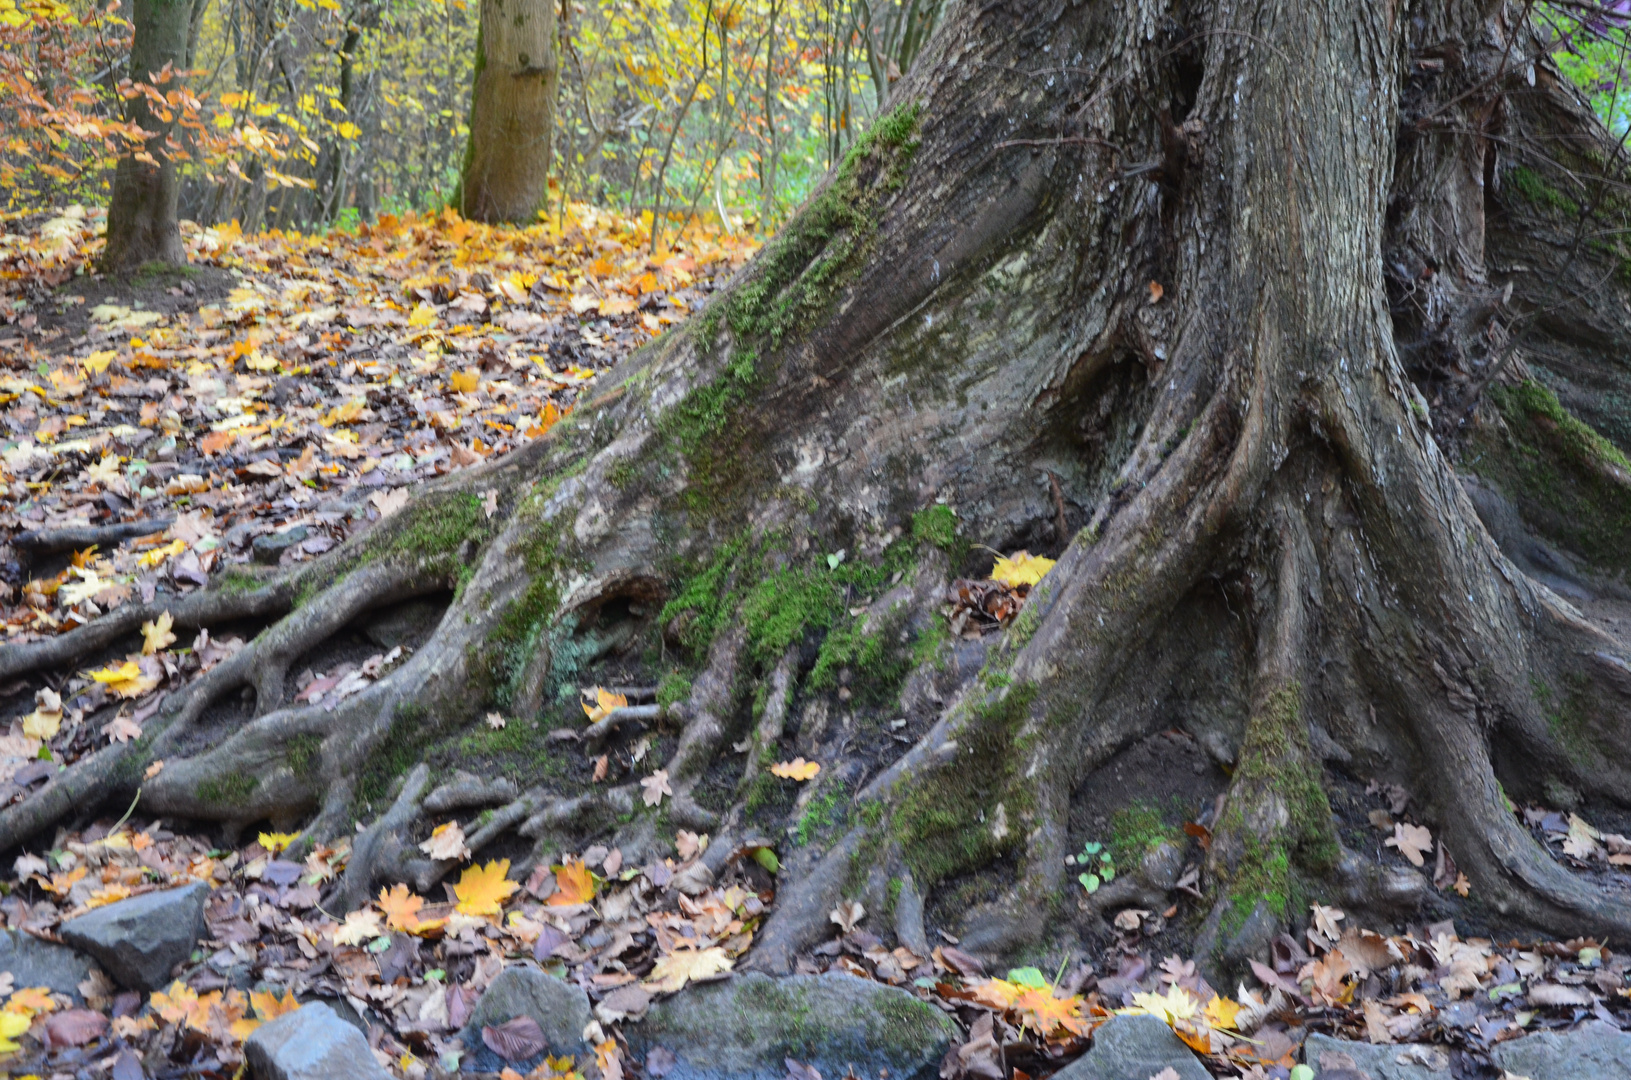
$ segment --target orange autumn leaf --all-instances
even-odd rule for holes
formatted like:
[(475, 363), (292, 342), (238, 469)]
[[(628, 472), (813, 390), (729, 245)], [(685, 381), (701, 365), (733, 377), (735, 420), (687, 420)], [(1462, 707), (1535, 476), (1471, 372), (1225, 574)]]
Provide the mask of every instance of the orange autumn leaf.
[(406, 884), (398, 884), (389, 889), (382, 887), (376, 904), (386, 916), (387, 929), (394, 931), (411, 932), (420, 927), (420, 921), (417, 913), (423, 906), (425, 899), (411, 892)]
[(5, 1010), (31, 1017), (40, 1013), (54, 1011), (56, 1007), (50, 996), (49, 988), (43, 987), (33, 987), (16, 990), (7, 1000), (4, 1006)]
[(509, 859), (490, 861), (483, 867), (471, 866), (465, 868), (459, 882), (453, 887), (458, 900), (456, 910), (463, 914), (476, 916), (497, 914), (501, 910), (502, 902), (520, 888), (519, 884), (505, 879), (511, 863)]
[(581, 706), (591, 722), (597, 722), (615, 709), (627, 706), (628, 702), (625, 695), (611, 693), (605, 689), (597, 686), (592, 689), (597, 703), (593, 707), (586, 703)]
[(781, 762), (771, 766), (770, 772), (777, 777), (803, 782), (811, 779), (821, 771), (821, 764), (814, 762), (810, 762), (801, 757), (797, 757), (789, 762)]
[(557, 890), (549, 899), (549, 904), (559, 906), (575, 905), (590, 902), (595, 896), (596, 888), (593, 876), (583, 861), (577, 860), (568, 862), (555, 871)]
[(1086, 1035), (1087, 1025), (1080, 1014), (1082, 998), (1075, 996), (1060, 998), (1055, 996), (1051, 989), (1026, 989), (1014, 1001), (1012, 1009), (1026, 1028), (1037, 1031), (1046, 1037), (1064, 1034), (1079, 1036)]
[(251, 991), (249, 995), (250, 1003), (257, 1017), (262, 1021), (270, 1021), (300, 1008), (300, 1003), (291, 989), (285, 989), (281, 998), (273, 991)]

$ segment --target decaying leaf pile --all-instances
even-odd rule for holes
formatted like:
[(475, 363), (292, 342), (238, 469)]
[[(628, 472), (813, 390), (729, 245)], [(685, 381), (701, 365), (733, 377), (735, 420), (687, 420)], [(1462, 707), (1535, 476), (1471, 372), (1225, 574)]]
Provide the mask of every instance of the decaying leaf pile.
[[(342, 1001), (370, 1024), (371, 1044), (394, 1074), (419, 1080), (432, 1070), (454, 1071), (467, 1048), (457, 1037), (485, 987), (508, 962), (531, 961), (589, 991), (602, 1030), (595, 1062), (555, 1059), (543, 1072), (615, 1075), (623, 1050), (617, 1025), (642, 1018), (654, 997), (727, 974), (748, 946), (773, 894), (774, 853), (755, 847), (725, 853), (717, 877), (704, 860), (709, 838), (681, 832), (675, 845), (680, 857), (625, 867), (620, 850), (600, 846), (533, 869), (524, 881), (508, 880), (509, 860), (469, 864), (441, 898), (423, 898), (399, 883), (338, 921), (324, 910), (323, 896), (345, 871), (349, 849), (319, 847), (299, 863), (282, 857), (295, 835), (263, 833), (241, 850), (219, 851), (197, 837), (172, 835), (157, 822), (143, 829), (105, 824), (63, 837), (47, 856), (21, 856), (1, 909), (10, 928), (49, 939), (67, 918), (138, 893), (199, 880), (211, 884), (202, 952), (168, 988), (146, 996), (118, 989), (97, 970), (79, 988), (83, 1005), (40, 988), (9, 986), (0, 1024), (12, 1071), (62, 1072), (132, 1053), (148, 1063), (149, 1076), (233, 1076), (242, 1062), (242, 1042), (259, 1024), (314, 998)], [(504, 1030), (484, 1039), (505, 1060), (533, 1059), (545, 1048), (536, 1035)], [(451, 821), (423, 844), (458, 857), (464, 833)], [(58, 1029), (65, 1014), (82, 1017), (67, 1035)]]
[[(599, 845), (511, 880), (508, 860), (473, 863), (459, 822), (450, 819), (421, 844), (427, 853), (468, 863), (443, 897), (421, 897), (399, 883), (338, 921), (325, 911), (324, 899), (346, 872), (348, 848), (318, 847), (298, 863), (284, 856), (298, 836), (265, 832), (239, 850), (216, 850), (201, 837), (107, 822), (57, 838), (52, 851), (18, 858), (0, 910), (12, 930), (52, 940), (65, 919), (139, 893), (194, 881), (210, 883), (206, 940), (167, 988), (147, 996), (118, 988), (97, 970), (79, 987), (82, 1002), (35, 987), (1, 985), (0, 1047), (12, 1072), (47, 1074), (144, 1064), (151, 1076), (232, 1077), (242, 1062), (242, 1042), (260, 1024), (309, 1000), (343, 1002), (367, 1023), (375, 1053), (393, 1074), (413, 1080), (456, 1067), (469, 1048), (458, 1036), (483, 990), (507, 963), (535, 963), (587, 990), (599, 1025), (594, 1059), (547, 1058), (534, 1076), (627, 1076), (646, 1064), (630, 1059), (623, 1026), (640, 1022), (653, 1000), (696, 982), (728, 977), (775, 900), (776, 855), (763, 846), (709, 853), (709, 837), (679, 831), (673, 857), (627, 866), (621, 850)], [(941, 1066), (946, 1080), (1047, 1076), (1089, 1047), (1094, 1028), (1119, 1012), (1158, 1015), (1221, 1076), (1285, 1076), (1311, 1032), (1392, 1044), (1409, 1060), (1440, 1068), (1452, 1049), (1483, 1060), (1492, 1044), (1596, 1018), (1617, 1023), (1631, 1015), (1625, 977), (1631, 961), (1594, 940), (1529, 944), (1460, 937), (1450, 922), (1387, 935), (1351, 926), (1342, 910), (1314, 903), (1303, 938), (1281, 934), (1267, 962), (1252, 962), (1256, 986), (1210, 987), (1193, 962), (1152, 949), (1157, 919), (1115, 917), (1118, 935), (1103, 954), (1052, 973), (1023, 967), (995, 977), (945, 933), (927, 956), (884, 944), (862, 904), (846, 900), (830, 913), (835, 935), (797, 960), (801, 973), (840, 972), (904, 988), (956, 1017), (964, 1033)], [(1578, 818), (1532, 808), (1526, 816), (1559, 844), (1597, 843), (1574, 857), (1606, 860), (1620, 843)], [(546, 1049), (535, 1031), (484, 1031), (484, 1045), (505, 1060), (524, 1062)]]
[[(630, 349), (679, 321), (753, 252), (755, 242), (694, 226), (653, 255), (643, 226), (585, 206), (527, 229), (474, 225), (453, 213), (381, 220), (354, 233), (240, 235), (233, 227), (184, 229), (194, 270), (143, 285), (87, 277), (101, 246), (102, 212), (75, 206), (25, 226), (14, 216), (0, 240), (0, 410), (5, 426), (0, 472), (8, 507), (0, 517), (0, 624), (12, 644), (65, 633), (126, 603), (188, 593), (237, 565), (310, 560), (405, 504), (409, 485), (482, 461), (540, 436), (572, 408), (581, 387)], [(233, 654), (240, 639), (176, 638), (163, 616), (146, 627), (143, 652), (82, 673), (41, 698), (31, 720), (0, 738), (0, 783), (27, 768), (70, 762), (101, 745), (136, 737), (162, 694)], [(401, 656), (384, 654), (344, 671), (313, 673), (299, 699), (333, 704), (376, 678)], [(91, 727), (82, 719), (119, 701), (130, 706)], [(8, 802), (44, 775), (9, 785)], [(200, 288), (220, 296), (200, 304)]]

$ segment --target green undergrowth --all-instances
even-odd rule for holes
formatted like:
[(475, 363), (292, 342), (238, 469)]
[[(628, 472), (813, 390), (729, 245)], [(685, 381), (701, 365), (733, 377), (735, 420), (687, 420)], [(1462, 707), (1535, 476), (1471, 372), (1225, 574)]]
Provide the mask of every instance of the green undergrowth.
[(1506, 438), (1498, 442), (1487, 424), (1476, 435), (1471, 468), (1513, 498), (1529, 527), (1601, 569), (1622, 573), (1631, 569), (1631, 493), (1631, 464), (1619, 449), (1561, 405), (1553, 392), (1532, 379), (1514, 387), (1492, 387), (1488, 394), (1505, 424)]
[[(1228, 931), (1240, 926), (1262, 902), (1281, 919), (1301, 907), (1300, 873), (1316, 877), (1334, 866), (1340, 854), (1333, 815), (1309, 741), (1300, 685), (1291, 683), (1274, 692), (1248, 722), (1246, 736), (1231, 785), (1232, 796), (1216, 831), (1240, 839), (1240, 851), (1218, 875), (1230, 904)], [(1255, 814), (1248, 818), (1244, 806), (1262, 807), (1277, 803), (1284, 813), (1266, 811), (1265, 817), (1285, 823), (1266, 828)]]

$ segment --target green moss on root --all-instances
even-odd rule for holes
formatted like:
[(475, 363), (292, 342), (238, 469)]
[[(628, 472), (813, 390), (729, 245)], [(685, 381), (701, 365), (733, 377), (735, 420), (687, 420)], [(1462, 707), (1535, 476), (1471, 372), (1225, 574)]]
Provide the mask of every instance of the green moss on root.
[(1471, 467), (1515, 500), (1523, 517), (1532, 528), (1605, 571), (1631, 572), (1631, 546), (1624, 541), (1631, 532), (1631, 464), (1619, 449), (1565, 409), (1551, 391), (1531, 379), (1516, 387), (1492, 387), (1490, 397), (1503, 418), (1507, 438), (1498, 442), (1487, 424), (1478, 432)]
[(425, 749), (431, 742), (434, 734), (429, 711), (417, 703), (401, 703), (395, 708), (391, 726), (383, 740), (368, 756), (359, 770), (354, 791), (354, 804), (359, 813), (383, 808), (394, 781), (423, 759)]
[(197, 794), (200, 800), (210, 805), (230, 805), (246, 801), (253, 793), (258, 785), (258, 780), (255, 776), (239, 771), (235, 771), (222, 776), (208, 779), (200, 783), (197, 789)]
[(878, 121), (850, 150), (828, 186), (815, 196), (763, 252), (750, 276), (711, 305), (696, 322), (696, 345), (705, 356), (712, 353), (721, 329), (728, 328), (734, 341), (728, 361), (714, 380), (696, 387), (659, 420), (659, 431), (686, 459), (690, 476), (680, 499), (689, 513), (722, 517), (744, 500), (748, 492), (774, 480), (766, 456), (741, 452), (762, 421), (745, 408), (762, 380), (759, 359), (805, 331), (833, 303), (849, 280), (867, 263), (880, 219), (881, 197), (899, 189), (916, 147), (913, 138), (920, 106), (903, 105)]
[[(992, 860), (1018, 843), (1026, 831), (1024, 820), (1034, 810), (1034, 796), (1022, 781), (1019, 771), (1025, 748), (1019, 745), (1019, 733), (1038, 688), (1029, 683), (1015, 685), (979, 706), (959, 737), (955, 758), (915, 779), (897, 806), (893, 820), (894, 837), (911, 868), (920, 889)], [(1005, 819), (1005, 831), (999, 837), (997, 827), (998, 813)]]
[(1165, 823), (1159, 809), (1147, 802), (1140, 800), (1118, 810), (1112, 816), (1109, 846), (1117, 867), (1130, 870), (1140, 864), (1144, 858), (1162, 844), (1177, 839), (1179, 832)]
[(1507, 183), (1525, 199), (1535, 206), (1571, 217), (1579, 215), (1579, 207), (1576, 201), (1555, 188), (1537, 172), (1525, 166), (1515, 166), (1506, 173)]
[(294, 735), (286, 742), (286, 759), (291, 769), (298, 778), (309, 779), (315, 776), (321, 761), (322, 737), (312, 733)]
[[(1261, 902), (1282, 919), (1295, 907), (1298, 870), (1318, 875), (1334, 866), (1340, 853), (1331, 810), (1308, 739), (1307, 725), (1302, 711), (1301, 686), (1293, 682), (1274, 691), (1250, 719), (1219, 831), (1240, 841), (1238, 857), (1219, 874), (1236, 920), (1244, 921)], [(1269, 812), (1271, 823), (1247, 818), (1242, 802), (1253, 799), (1254, 812), (1267, 798), (1279, 805)]]

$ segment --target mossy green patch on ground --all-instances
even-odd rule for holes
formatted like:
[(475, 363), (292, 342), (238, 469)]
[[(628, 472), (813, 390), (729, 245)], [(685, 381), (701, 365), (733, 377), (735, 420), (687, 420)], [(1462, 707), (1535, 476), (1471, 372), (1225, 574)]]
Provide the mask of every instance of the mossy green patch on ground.
[(1601, 569), (1616, 572), (1631, 572), (1631, 464), (1619, 449), (1565, 409), (1549, 389), (1532, 380), (1515, 387), (1492, 387), (1488, 395), (1504, 420), (1507, 438), (1497, 442), (1487, 424), (1476, 433), (1470, 467), (1513, 499), (1526, 522), (1538, 532)]
[(968, 552), (968, 543), (961, 537), (955, 513), (948, 506), (936, 504), (914, 514), (912, 518), (912, 536), (918, 542), (933, 545), (945, 552), (954, 571), (959, 569)]
[(1129, 870), (1139, 865), (1146, 856), (1164, 843), (1177, 840), (1182, 833), (1165, 822), (1160, 809), (1140, 799), (1118, 810), (1112, 815), (1109, 848), (1117, 866)]

